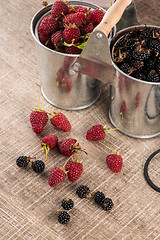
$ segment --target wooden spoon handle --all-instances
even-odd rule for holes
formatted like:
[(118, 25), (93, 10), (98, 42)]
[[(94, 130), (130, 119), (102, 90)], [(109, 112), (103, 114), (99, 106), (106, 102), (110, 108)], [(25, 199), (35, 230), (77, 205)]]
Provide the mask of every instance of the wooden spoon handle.
[(99, 25), (94, 29), (100, 31), (101, 31), (107, 35), (108, 37), (108, 35), (111, 30), (117, 23), (120, 19), (121, 18), (126, 7), (131, 4), (132, 0), (118, 0), (108, 9)]

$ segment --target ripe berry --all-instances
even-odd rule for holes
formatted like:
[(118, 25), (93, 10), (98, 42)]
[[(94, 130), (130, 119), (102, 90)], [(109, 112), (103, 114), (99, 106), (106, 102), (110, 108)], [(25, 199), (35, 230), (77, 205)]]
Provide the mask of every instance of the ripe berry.
[(96, 9), (92, 11), (91, 14), (91, 21), (93, 24), (94, 25), (98, 25), (101, 21), (103, 18), (104, 14), (100, 9)]
[(55, 135), (48, 135), (44, 137), (43, 136), (41, 143), (42, 148), (43, 146), (42, 150), (43, 148), (46, 152), (46, 159), (47, 161), (47, 156), (50, 149), (54, 149), (56, 146), (58, 142), (58, 137)]
[(66, 177), (66, 173), (65, 172), (62, 168), (54, 167), (51, 171), (49, 177), (48, 182), (51, 187), (53, 187), (60, 183), (60, 182), (64, 181)]
[(60, 112), (56, 112), (58, 113), (53, 112), (51, 120), (51, 124), (56, 128), (62, 131), (67, 132), (71, 130), (71, 125), (69, 121), (66, 116), (62, 113)]
[(67, 139), (65, 139), (58, 142), (58, 147), (61, 153), (66, 156), (70, 156), (74, 154), (73, 153), (78, 151), (78, 150), (82, 148), (79, 145), (79, 144), (76, 139), (70, 138)]
[(106, 211), (111, 210), (114, 205), (112, 201), (112, 199), (108, 198), (104, 198), (103, 203), (102, 201), (101, 207), (104, 208), (102, 209)]
[(51, 9), (51, 13), (52, 17), (57, 18), (58, 16), (58, 18), (62, 16), (67, 14), (69, 10), (69, 9), (66, 3), (60, 0), (59, 0), (54, 3), (53, 4)]
[(17, 166), (22, 167), (27, 167), (28, 165), (29, 160), (30, 162), (30, 158), (25, 156), (19, 156), (16, 161)]
[(43, 171), (45, 167), (45, 166), (44, 162), (40, 160), (37, 160), (32, 163), (32, 167), (33, 171), (37, 172), (35, 173), (39, 173), (43, 172)]
[(36, 111), (32, 111), (30, 115), (30, 120), (33, 131), (37, 134), (42, 132), (48, 121), (48, 116), (46, 112), (41, 110), (34, 110)]
[(106, 134), (104, 130), (104, 127), (101, 125), (96, 125), (92, 127), (87, 131), (86, 138), (87, 140), (96, 141), (97, 141), (101, 140), (105, 138)]
[(64, 224), (68, 223), (70, 220), (70, 215), (65, 211), (62, 212), (58, 215), (58, 219), (59, 223)]
[(72, 199), (68, 198), (64, 198), (66, 199), (63, 199), (61, 205), (65, 210), (69, 210), (73, 208), (74, 207), (74, 203)]
[(40, 34), (47, 35), (47, 36), (50, 35), (58, 29), (59, 25), (56, 19), (54, 18), (52, 17), (54, 16), (49, 15), (44, 18), (43, 19), (40, 24), (39, 29)]
[(122, 168), (123, 160), (121, 156), (120, 157), (119, 153), (115, 154), (112, 154), (107, 156), (106, 159), (107, 166), (111, 169), (110, 170), (116, 173), (120, 172)]
[(94, 200), (96, 203), (101, 205), (102, 204), (104, 199), (105, 199), (105, 196), (103, 192), (98, 191), (96, 192), (95, 192), (93, 196)]
[(69, 14), (65, 16), (63, 20), (63, 24), (65, 27), (68, 26), (73, 25), (77, 27), (83, 26), (82, 25), (83, 21), (85, 18), (85, 14), (81, 12), (76, 12), (78, 13)]
[(66, 46), (65, 49), (65, 53), (70, 54), (80, 54), (82, 50), (75, 46)]
[(81, 163), (75, 162), (71, 162), (69, 170), (70, 171), (66, 174), (68, 175), (68, 179), (72, 182), (76, 181), (81, 175), (83, 172), (83, 164)]
[(77, 27), (68, 27), (70, 28), (66, 28), (63, 32), (63, 37), (65, 38), (66, 42), (70, 44), (72, 43), (76, 44), (79, 40), (80, 36), (80, 29)]
[(86, 185), (83, 185), (79, 186), (76, 190), (76, 194), (81, 198), (86, 198), (91, 196), (90, 191), (90, 190)]
[(61, 30), (59, 30), (55, 32), (51, 35), (51, 40), (56, 48), (57, 46), (58, 48), (58, 45), (62, 44), (63, 38), (63, 31)]

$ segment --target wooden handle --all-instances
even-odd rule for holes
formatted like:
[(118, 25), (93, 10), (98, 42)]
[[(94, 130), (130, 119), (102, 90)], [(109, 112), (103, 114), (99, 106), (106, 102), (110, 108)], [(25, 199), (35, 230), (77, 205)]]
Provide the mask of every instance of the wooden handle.
[(127, 6), (131, 4), (132, 0), (116, 0), (116, 2), (108, 9), (103, 18), (101, 22), (95, 29), (103, 32), (108, 36), (109, 33), (114, 26), (115, 26), (122, 16), (124, 11)]

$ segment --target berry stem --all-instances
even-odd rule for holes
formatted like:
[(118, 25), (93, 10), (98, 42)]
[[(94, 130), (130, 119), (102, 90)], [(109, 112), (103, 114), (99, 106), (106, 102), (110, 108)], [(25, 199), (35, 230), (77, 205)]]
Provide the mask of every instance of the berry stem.
[(113, 153), (114, 155), (116, 152), (104, 139), (104, 143), (108, 146), (109, 146)]
[(66, 165), (71, 158), (72, 160), (75, 153), (73, 154), (69, 157), (61, 168), (63, 170), (64, 170)]

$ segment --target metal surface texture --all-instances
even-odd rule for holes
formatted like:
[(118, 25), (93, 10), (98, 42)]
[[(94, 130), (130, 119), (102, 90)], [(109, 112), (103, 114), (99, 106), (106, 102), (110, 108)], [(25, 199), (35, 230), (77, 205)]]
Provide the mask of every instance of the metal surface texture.
[[(100, 83), (97, 79), (71, 70), (70, 67), (76, 60), (79, 55), (73, 55), (60, 53), (50, 49), (45, 46), (39, 41), (38, 36), (38, 27), (41, 20), (50, 12), (52, 4), (51, 4), (46, 7), (42, 8), (39, 12), (36, 13), (32, 20), (31, 25), (31, 32), (35, 40), (37, 53), (37, 58), (40, 74), (42, 94), (47, 101), (51, 104), (59, 108), (70, 110), (76, 110), (83, 109), (91, 105), (99, 98), (101, 91)], [(94, 9), (99, 8), (99, 6), (85, 2), (75, 1), (70, 1), (72, 5), (82, 5)], [(70, 80), (65, 81), (61, 84), (58, 80), (58, 78), (63, 70), (63, 74)], [(106, 10), (102, 9), (105, 14)]]

